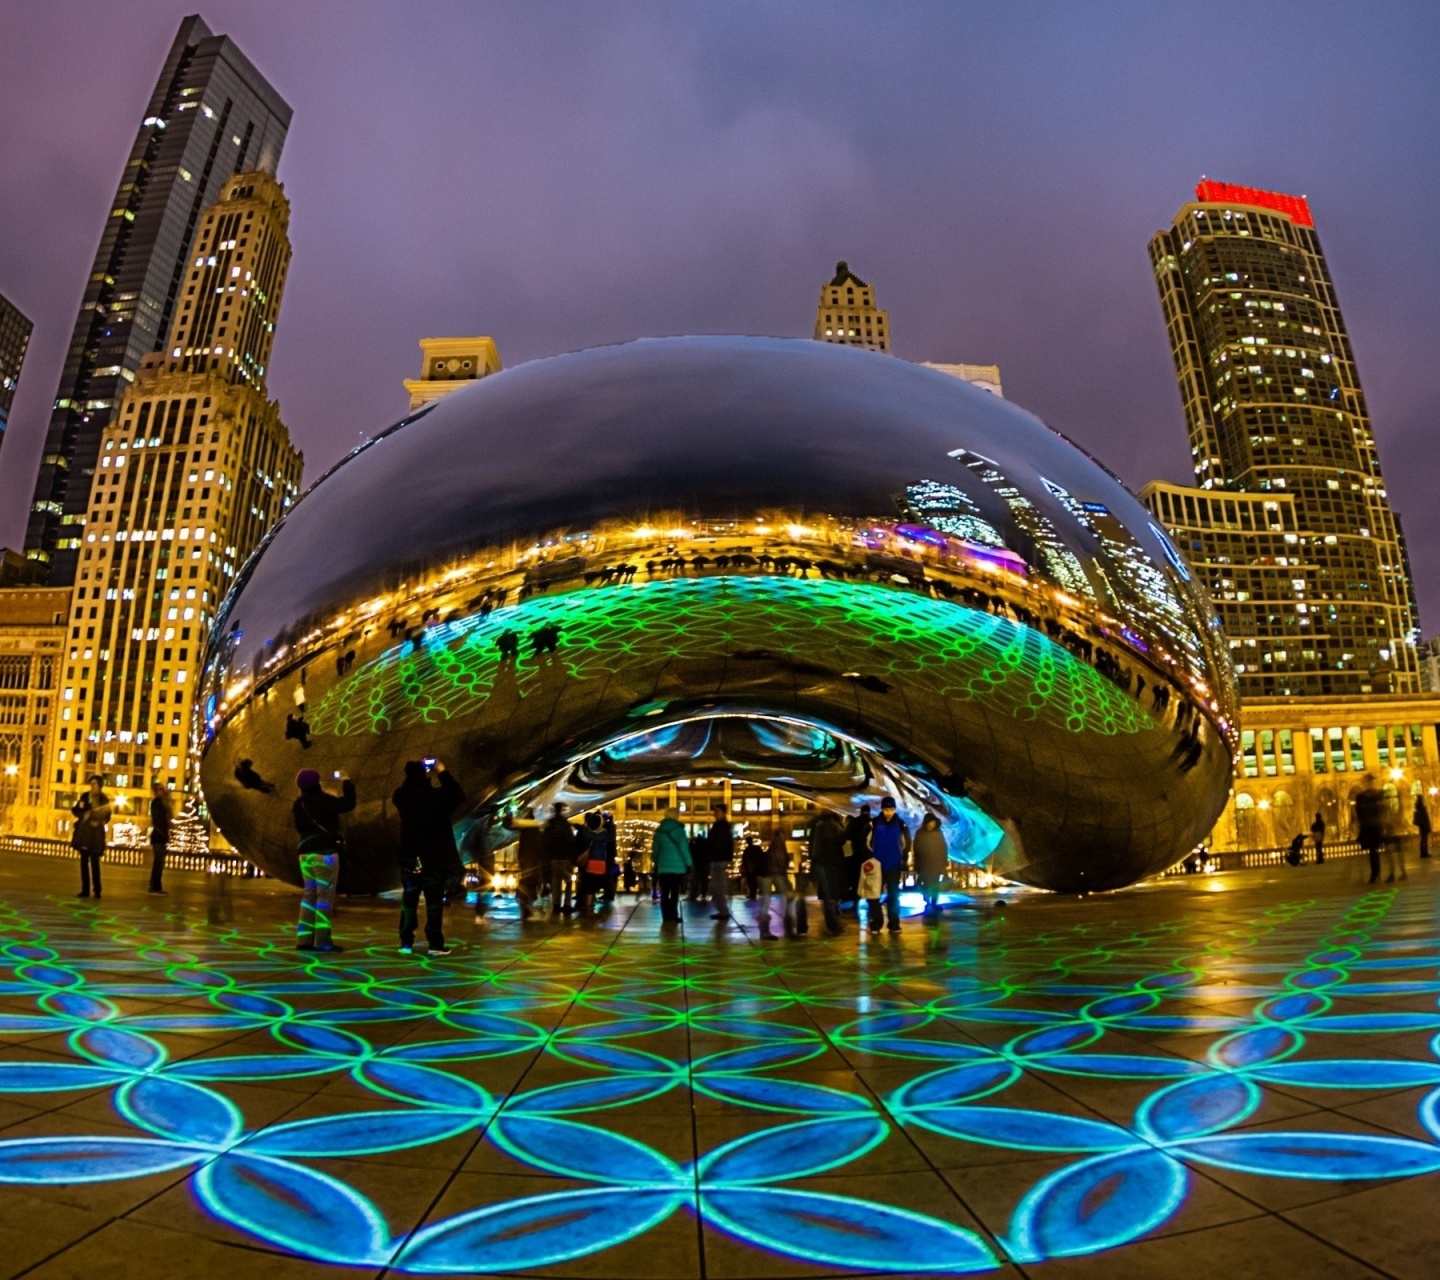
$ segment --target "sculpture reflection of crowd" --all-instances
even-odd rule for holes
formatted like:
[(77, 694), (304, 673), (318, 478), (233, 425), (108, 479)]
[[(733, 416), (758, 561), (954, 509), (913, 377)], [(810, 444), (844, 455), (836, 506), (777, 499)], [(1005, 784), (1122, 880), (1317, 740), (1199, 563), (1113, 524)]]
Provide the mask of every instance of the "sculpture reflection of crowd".
[[(1172, 756), (1183, 773), (1195, 768), (1203, 753), (1204, 718), (1177, 684), (1151, 669), (1149, 680), (1135, 661), (1132, 643), (1115, 630), (1067, 614), (1047, 598), (1035, 598), (1023, 603), (1000, 592), (957, 585), (913, 562), (886, 557), (884, 563), (792, 555), (749, 554), (749, 549), (728, 553), (683, 555), (673, 546), (667, 555), (646, 560), (643, 566), (625, 562), (587, 569), (585, 558), (577, 556), (558, 563), (550, 573), (522, 582), (515, 594), (516, 604), (556, 587), (583, 582), (588, 588), (633, 583), (641, 569), (649, 579), (756, 570), (786, 576), (900, 584), (1039, 631), (1150, 711), (1162, 724), (1168, 719), (1172, 699), (1178, 699), (1171, 727), (1181, 735)], [(536, 659), (559, 652), (561, 627), (550, 624), (533, 629), (527, 637), (507, 628), (493, 642), (501, 663), (518, 663), (525, 642)], [(424, 646), (427, 629), (454, 619), (430, 608), (416, 621), (398, 615), (390, 619), (386, 629), (391, 638), (402, 638), (416, 651)], [(510, 600), (510, 588), (492, 587), (469, 602), (483, 619)], [(285, 738), (311, 745), (302, 703), (299, 714), (287, 715)], [(355, 650), (351, 647), (336, 658), (337, 678), (349, 674), (355, 663)], [(1130, 662), (1122, 654), (1132, 649)]]

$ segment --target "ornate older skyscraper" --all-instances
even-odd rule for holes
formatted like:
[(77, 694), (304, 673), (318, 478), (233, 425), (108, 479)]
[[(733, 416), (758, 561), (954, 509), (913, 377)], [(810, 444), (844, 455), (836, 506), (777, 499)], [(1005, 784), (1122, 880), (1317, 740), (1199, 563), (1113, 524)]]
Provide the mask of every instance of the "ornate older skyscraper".
[(266, 392), (266, 374), (290, 256), (287, 201), (279, 184), (266, 172), (254, 171), (229, 178), (219, 203), (205, 212), (177, 292), (175, 315), (165, 350), (147, 356), (102, 434), (71, 612), (53, 776), (53, 806), (63, 813), (86, 773), (101, 772), (113, 794), (137, 803), (152, 780), (176, 787), (185, 784), (196, 676), (208, 628), (240, 565), (296, 498), (303, 463)]
[(1185, 411), (1198, 489), (1152, 484), (1142, 495), (1206, 579), (1228, 638), (1242, 696), (1417, 692), (1416, 617), (1402, 533), (1389, 503), (1351, 346), (1307, 202), (1301, 197), (1206, 180), (1150, 247)]
[(178, 311), (194, 232), (203, 210), (214, 202), (228, 177), (243, 170), (275, 171), (292, 110), (228, 37), (213, 35), (198, 15), (184, 19), (160, 74), (124, 170), (86, 287), (56, 397), (44, 448), (26, 538), (26, 555), (47, 564), (50, 583), (65, 586), (75, 581), (86, 505), (105, 427), (145, 356), (159, 349)]
[(822, 288), (815, 321), (813, 336), (818, 341), (864, 347), (883, 352), (891, 351), (888, 312), (876, 308), (873, 287), (862, 280), (851, 271), (844, 260), (836, 264), (836, 273), (832, 280)]

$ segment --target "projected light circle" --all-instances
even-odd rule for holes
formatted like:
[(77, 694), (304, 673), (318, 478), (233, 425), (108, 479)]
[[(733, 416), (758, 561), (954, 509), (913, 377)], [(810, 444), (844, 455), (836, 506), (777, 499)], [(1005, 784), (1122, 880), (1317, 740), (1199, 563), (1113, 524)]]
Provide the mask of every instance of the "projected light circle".
[(839, 810), (893, 792), (910, 818), (934, 810), (949, 833), (951, 856), (1045, 888), (1116, 888), (1166, 867), (1205, 835), (1226, 798), (1234, 697), (1214, 618), (1176, 550), (1114, 477), (1027, 412), (946, 375), (872, 353), (792, 340), (693, 338), (648, 341), (540, 361), (480, 381), (398, 424), (331, 470), (267, 539), (220, 610), (203, 677), (207, 734), (202, 778), (212, 812), (230, 839), (277, 876), (297, 877), (289, 810), (295, 769), (348, 770), (361, 796), (349, 828), (352, 886), (378, 888), (394, 881), (395, 818), (387, 803), (405, 759), (443, 755), (468, 792), (462, 828), (472, 845), (506, 839), (505, 812), (558, 799), (583, 808), (689, 773), (723, 773), (790, 789)]

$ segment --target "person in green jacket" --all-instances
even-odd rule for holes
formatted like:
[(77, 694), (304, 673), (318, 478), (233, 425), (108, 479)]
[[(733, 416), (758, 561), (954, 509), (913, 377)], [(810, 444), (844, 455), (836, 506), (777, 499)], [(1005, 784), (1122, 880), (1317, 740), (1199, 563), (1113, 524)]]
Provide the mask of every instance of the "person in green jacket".
[(677, 923), (680, 918), (678, 903), (681, 890), (687, 879), (691, 866), (689, 840), (685, 829), (678, 819), (678, 810), (672, 807), (667, 810), (652, 839), (653, 868), (660, 887), (662, 923)]

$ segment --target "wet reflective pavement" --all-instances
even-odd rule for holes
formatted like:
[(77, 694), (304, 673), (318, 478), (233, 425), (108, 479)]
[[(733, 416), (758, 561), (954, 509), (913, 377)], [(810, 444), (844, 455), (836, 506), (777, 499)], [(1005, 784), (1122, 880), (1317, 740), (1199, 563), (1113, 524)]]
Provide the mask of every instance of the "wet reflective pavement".
[(293, 950), (294, 892), (272, 883), (170, 876), (170, 898), (148, 898), (140, 869), (109, 867), (104, 901), (76, 901), (70, 862), (11, 854), (0, 869), (0, 1273), (48, 1278), (518, 1273), (563, 1276), (741, 1277), (964, 1273), (1033, 1277), (1223, 1276), (1433, 1276), (1440, 1166), (1440, 873), (1420, 863), (1400, 885), (1366, 886), (1359, 861), (1171, 882), (1090, 900), (1017, 896), (1006, 911), (961, 908), (935, 929), (912, 919), (899, 937), (758, 941), (752, 910), (721, 931), (702, 907), (672, 936), (661, 936), (657, 910), (626, 895), (601, 922), (528, 925), (451, 913), (452, 956), (397, 955), (391, 904), (342, 901), (336, 925), (345, 952), (321, 957)]

